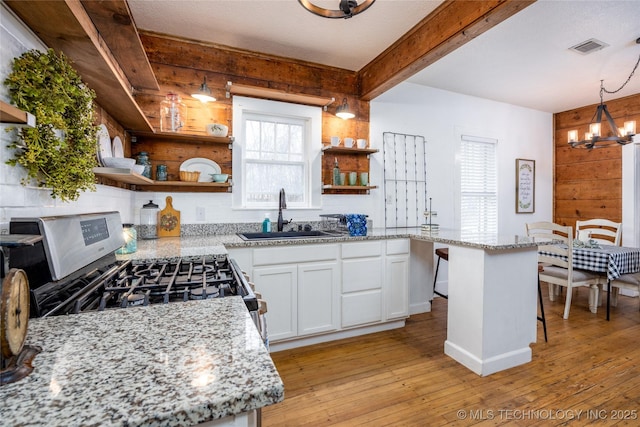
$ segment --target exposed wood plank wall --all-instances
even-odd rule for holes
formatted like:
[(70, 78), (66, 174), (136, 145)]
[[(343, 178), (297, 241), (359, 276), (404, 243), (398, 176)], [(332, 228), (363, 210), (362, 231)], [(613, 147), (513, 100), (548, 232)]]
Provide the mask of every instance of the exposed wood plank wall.
[[(160, 86), (160, 93), (145, 91), (136, 94), (136, 99), (154, 127), (159, 128), (159, 106), (165, 94), (171, 91), (179, 94), (188, 107), (187, 128), (188, 133), (204, 133), (206, 123), (218, 122), (228, 125), (232, 135), (232, 100), (225, 97), (225, 86), (227, 82), (276, 89), (286, 92), (320, 96), (337, 99), (323, 114), (323, 141), (328, 142), (331, 135), (369, 139), (369, 102), (357, 100), (356, 72), (347, 70), (206, 43), (175, 38), (148, 32), (141, 32), (141, 39)], [(205, 77), (217, 101), (206, 105), (190, 97), (190, 93), (196, 91)], [(335, 116), (336, 107), (345, 97), (356, 114), (356, 119), (345, 121)]]
[[(605, 218), (618, 222), (622, 221), (622, 147), (590, 150), (573, 149), (568, 145), (567, 132), (576, 128), (581, 136), (586, 132), (595, 112), (597, 104), (554, 114), (555, 133), (554, 222), (575, 227), (576, 220), (596, 218)], [(623, 121), (634, 120), (640, 127), (640, 94), (605, 102), (617, 125), (622, 126)], [(608, 124), (603, 123), (603, 132), (609, 132)]]

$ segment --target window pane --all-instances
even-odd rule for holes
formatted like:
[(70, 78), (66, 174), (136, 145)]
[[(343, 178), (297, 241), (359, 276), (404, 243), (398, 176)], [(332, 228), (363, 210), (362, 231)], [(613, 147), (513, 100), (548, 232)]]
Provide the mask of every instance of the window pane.
[(255, 162), (247, 161), (246, 166), (247, 175), (246, 198), (247, 203), (253, 204), (258, 203), (277, 203), (280, 189), (285, 187), (287, 203), (305, 203), (305, 193), (304, 176), (305, 172), (304, 164), (284, 164)]

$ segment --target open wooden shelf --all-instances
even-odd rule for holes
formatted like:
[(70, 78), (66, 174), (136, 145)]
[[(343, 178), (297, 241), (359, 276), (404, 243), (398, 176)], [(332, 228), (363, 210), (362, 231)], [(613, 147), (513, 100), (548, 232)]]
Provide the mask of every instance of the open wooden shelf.
[(348, 154), (372, 154), (380, 151), (378, 149), (368, 148), (362, 149), (355, 147), (350, 148), (342, 146), (337, 146), (325, 145), (321, 148), (323, 152), (330, 152)]
[(378, 188), (378, 186), (372, 186), (350, 185), (323, 185), (323, 189), (328, 190), (345, 190), (358, 191), (374, 189)]
[(129, 184), (135, 186), (132, 190), (161, 191), (167, 190), (186, 191), (204, 191), (216, 189), (225, 189), (229, 190), (232, 186), (231, 182), (220, 183), (212, 182), (165, 181), (155, 181), (133, 172), (130, 169), (120, 168), (94, 167), (93, 171), (96, 176), (107, 178), (114, 181)]
[(132, 133), (133, 137), (147, 138), (155, 140), (168, 141), (174, 141), (200, 143), (229, 144), (235, 140), (232, 136), (224, 137), (214, 137), (209, 135), (199, 134), (188, 134), (176, 132), (141, 132), (137, 131)]
[(31, 127), (35, 127), (36, 123), (35, 116), (27, 112), (21, 110), (14, 106), (3, 101), (0, 101), (0, 122), (5, 123), (19, 125), (25, 125)]

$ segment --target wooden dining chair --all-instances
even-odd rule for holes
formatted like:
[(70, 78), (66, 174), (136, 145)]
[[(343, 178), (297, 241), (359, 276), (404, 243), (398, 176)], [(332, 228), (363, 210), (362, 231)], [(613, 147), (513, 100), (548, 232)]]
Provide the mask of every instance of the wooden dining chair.
[(591, 219), (589, 220), (580, 220), (576, 221), (576, 233), (575, 238), (582, 241), (594, 240), (599, 244), (621, 246), (621, 237), (622, 223), (613, 222), (607, 219)]
[(553, 255), (547, 255), (539, 254), (538, 259), (539, 263), (543, 265), (543, 271), (539, 272), (539, 280), (549, 284), (549, 297), (551, 301), (555, 300), (556, 295), (559, 295), (558, 286), (562, 286), (567, 288), (563, 318), (568, 320), (574, 288), (584, 286), (589, 287), (594, 294), (594, 301), (597, 301), (599, 276), (595, 273), (573, 268), (573, 228), (569, 226), (563, 226), (550, 222), (526, 223), (527, 236), (531, 237), (540, 242), (539, 248)]

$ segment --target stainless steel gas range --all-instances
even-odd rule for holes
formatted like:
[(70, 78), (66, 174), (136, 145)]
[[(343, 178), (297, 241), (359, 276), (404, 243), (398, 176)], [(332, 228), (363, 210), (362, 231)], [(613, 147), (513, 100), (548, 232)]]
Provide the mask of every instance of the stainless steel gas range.
[(29, 218), (13, 218), (10, 223), (10, 234), (42, 235), (42, 240), (36, 244), (17, 247), (11, 250), (9, 262), (11, 268), (19, 268), (25, 271), (29, 280), (30, 292), (30, 317), (42, 317), (112, 309), (130, 309), (140, 305), (177, 303), (183, 301), (232, 296), (241, 296), (265, 342), (267, 341), (264, 319), (260, 319), (258, 299), (235, 261), (224, 255), (214, 255), (143, 262), (117, 261), (115, 251), (124, 244), (122, 223), (118, 211), (86, 214)]

